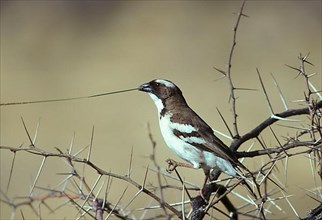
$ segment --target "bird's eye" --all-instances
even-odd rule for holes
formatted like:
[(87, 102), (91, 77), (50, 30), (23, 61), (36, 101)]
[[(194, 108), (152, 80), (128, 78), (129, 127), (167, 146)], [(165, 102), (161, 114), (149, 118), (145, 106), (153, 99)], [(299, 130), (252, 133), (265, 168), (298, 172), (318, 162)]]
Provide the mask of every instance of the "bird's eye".
[(161, 84), (160, 83), (156, 83), (156, 85), (158, 88)]

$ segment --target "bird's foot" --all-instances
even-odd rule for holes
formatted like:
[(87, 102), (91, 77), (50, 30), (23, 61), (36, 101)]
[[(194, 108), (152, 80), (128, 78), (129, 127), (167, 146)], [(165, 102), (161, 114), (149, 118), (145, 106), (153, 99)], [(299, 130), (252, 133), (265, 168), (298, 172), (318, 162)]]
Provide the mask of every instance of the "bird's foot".
[(166, 161), (168, 165), (167, 169), (166, 169), (168, 173), (170, 173), (175, 170), (178, 165), (178, 163), (172, 159), (168, 158), (170, 159), (167, 159)]
[(167, 172), (171, 173), (173, 171), (178, 167), (194, 168), (194, 166), (190, 164), (186, 163), (178, 162), (172, 159), (167, 159), (166, 162), (168, 163)]

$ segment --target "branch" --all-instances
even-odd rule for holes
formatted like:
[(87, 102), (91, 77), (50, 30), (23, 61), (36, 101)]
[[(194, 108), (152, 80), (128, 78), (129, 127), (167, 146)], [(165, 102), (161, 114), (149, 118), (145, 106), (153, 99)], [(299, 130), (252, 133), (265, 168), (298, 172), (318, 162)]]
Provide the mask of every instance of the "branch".
[(232, 112), (233, 116), (233, 122), (234, 134), (234, 138), (238, 138), (239, 136), (237, 121), (236, 101), (235, 93), (235, 89), (236, 89), (233, 83), (231, 74), (232, 60), (233, 55), (237, 41), (236, 43), (237, 32), (242, 15), (243, 16), (247, 16), (243, 14), (244, 4), (245, 6), (245, 0), (244, 0), (239, 11), (236, 23), (233, 29), (234, 33), (233, 38), (233, 43), (230, 51), (228, 63), (228, 67), (226, 77), (227, 77), (229, 81), (230, 91), (230, 97), (232, 106), (231, 107)]
[(103, 175), (110, 176), (124, 181), (130, 184), (138, 189), (155, 200), (159, 203), (162, 204), (175, 215), (179, 218), (182, 219), (181, 212), (180, 212), (168, 203), (164, 201), (146, 188), (137, 182), (127, 176), (120, 175), (110, 172), (105, 171), (100, 168), (92, 162), (85, 159), (82, 159), (69, 154), (57, 153), (53, 153), (47, 152), (36, 147), (25, 147), (17, 148), (5, 146), (0, 146), (0, 150), (9, 150), (13, 152), (24, 151), (33, 154), (37, 155), (42, 156), (45, 158), (51, 157), (66, 158), (67, 160), (75, 162), (84, 164), (89, 166), (96, 170), (98, 174)]
[(314, 220), (321, 219), (322, 217), (322, 202), (321, 204), (317, 206), (317, 207), (312, 210), (310, 210), (310, 213), (304, 218), (301, 220)]
[[(274, 153), (280, 153), (293, 148), (305, 146), (310, 146), (321, 147), (322, 142), (322, 140), (321, 140), (318, 142), (307, 141), (307, 142), (296, 141), (292, 143), (286, 144), (285, 145), (272, 148), (263, 149), (261, 150), (257, 150), (245, 152), (236, 152), (236, 157), (239, 158), (248, 157), (252, 157), (264, 155), (270, 155)], [(319, 146), (320, 144), (321, 146)]]
[[(238, 215), (237, 210), (227, 196), (233, 189), (234, 187), (229, 189), (229, 191), (225, 186), (211, 182), (213, 183), (206, 184), (204, 188), (203, 189), (203, 194), (206, 196), (204, 200), (200, 195), (196, 197), (191, 199), (191, 203), (192, 209), (191, 219), (196, 220), (200, 220), (204, 218), (210, 208), (215, 208), (214, 205), (220, 201), (222, 202), (230, 214), (230, 218), (231, 220), (236, 219), (238, 219)], [(208, 204), (206, 201), (206, 199), (209, 203), (210, 197), (215, 191), (215, 196), (219, 197), (215, 200), (215, 201)], [(229, 217), (227, 214), (222, 211), (218, 209), (216, 210), (228, 217)], [(239, 184), (235, 184), (235, 188), (237, 185)]]
[[(310, 110), (306, 107), (307, 108), (293, 109), (287, 110), (283, 112), (275, 114), (276, 117), (270, 117), (261, 123), (256, 127), (249, 132), (245, 134), (238, 139), (237, 139), (233, 142), (232, 143), (230, 147), (233, 151), (237, 151), (238, 148), (245, 142), (253, 138), (255, 138), (265, 129), (276, 122), (280, 120), (276, 118), (288, 118), (294, 116), (309, 114), (310, 114)], [(322, 108), (322, 101), (318, 101), (315, 106), (315, 110), (320, 109)]]

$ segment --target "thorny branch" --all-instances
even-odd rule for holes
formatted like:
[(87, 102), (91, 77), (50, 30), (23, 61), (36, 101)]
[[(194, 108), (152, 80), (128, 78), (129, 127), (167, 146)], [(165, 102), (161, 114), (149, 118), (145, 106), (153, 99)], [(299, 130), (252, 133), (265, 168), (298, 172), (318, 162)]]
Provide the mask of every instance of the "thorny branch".
[[(274, 115), (278, 117), (270, 117), (268, 118), (253, 129), (247, 133), (243, 135), (230, 146), (232, 150), (236, 151), (243, 143), (253, 138), (255, 138), (260, 135), (261, 132), (265, 129), (272, 125), (276, 122), (282, 119), (285, 119), (294, 116), (306, 115), (310, 114), (310, 110), (306, 107), (305, 108), (293, 109), (287, 110), (283, 112)], [(318, 110), (322, 108), (322, 100), (313, 105), (315, 106), (315, 111), (320, 111)], [(318, 132), (322, 130), (320, 129), (313, 129)]]
[(161, 173), (160, 174), (161, 169), (156, 160), (156, 143), (151, 132), (151, 130), (149, 125), (148, 123), (149, 138), (151, 142), (153, 151), (151, 156), (151, 160), (153, 161), (155, 168), (156, 166), (157, 172), (157, 178), (160, 191), (160, 198), (161, 200), (160, 205), (163, 210), (165, 215), (168, 218), (166, 219), (171, 219), (171, 217), (168, 213), (166, 207), (164, 206), (164, 202), (165, 200), (163, 188), (162, 186)]
[[(77, 171), (73, 168), (75, 163), (80, 163), (88, 166), (96, 170), (99, 175), (109, 176), (114, 178), (119, 179), (128, 183), (135, 187), (143, 193), (149, 196), (161, 204), (167, 209), (171, 211), (175, 215), (181, 219), (181, 213), (176, 210), (176, 209), (166, 202), (164, 201), (155, 194), (128, 176), (120, 175), (110, 172), (105, 171), (100, 168), (92, 162), (87, 160), (88, 159), (83, 159), (67, 153), (63, 153), (60, 149), (58, 153), (53, 153), (45, 151), (40, 149), (35, 146), (22, 147), (18, 148), (5, 146), (0, 146), (0, 149), (5, 150), (9, 150), (12, 152), (17, 152), (21, 151), (36, 155), (43, 156), (44, 158), (55, 157), (61, 158), (65, 158), (73, 169), (70, 175), (76, 177), (81, 180), (82, 184), (86, 186), (87, 192), (88, 190), (91, 194), (94, 188), (89, 187), (85, 181), (84, 177), (80, 176)], [(10, 204), (15, 206), (12, 207), (16, 207), (24, 204), (25, 203), (18, 204), (14, 204)], [(88, 198), (94, 198), (94, 194), (85, 196)], [(82, 207), (80, 207), (82, 210), (88, 212)], [(68, 197), (69, 199), (73, 199), (73, 197)], [(9, 203), (7, 200), (3, 202)], [(84, 192), (80, 194), (85, 195)], [(35, 201), (32, 198), (31, 201)], [(50, 197), (45, 197), (48, 198)]]
[(236, 104), (236, 100), (235, 91), (236, 89), (233, 83), (231, 71), (232, 65), (232, 60), (236, 44), (237, 44), (236, 40), (237, 36), (237, 32), (240, 22), (242, 16), (246, 16), (243, 12), (244, 6), (246, 1), (244, 0), (241, 7), (239, 12), (238, 15), (236, 23), (233, 29), (234, 34), (233, 35), (233, 41), (229, 56), (227, 72), (226, 77), (227, 77), (229, 81), (230, 91), (231, 106), (231, 110), (233, 115), (233, 121), (234, 135), (233, 137), (234, 139), (239, 137), (238, 125), (237, 120), (238, 114), (237, 116)]

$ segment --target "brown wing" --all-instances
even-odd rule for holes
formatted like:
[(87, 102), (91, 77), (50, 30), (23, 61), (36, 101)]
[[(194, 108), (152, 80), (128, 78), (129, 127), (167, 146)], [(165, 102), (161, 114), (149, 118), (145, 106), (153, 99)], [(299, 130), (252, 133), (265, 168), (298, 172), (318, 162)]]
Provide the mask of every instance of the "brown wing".
[[(233, 165), (238, 166), (244, 167), (238, 160), (233, 153), (218, 137), (214, 135), (213, 131), (210, 126), (199, 117), (194, 111), (189, 108), (182, 108), (180, 112), (172, 116), (176, 117), (176, 121), (185, 124), (189, 124), (197, 128), (199, 128), (197, 132), (187, 133), (183, 133), (177, 130), (175, 131), (178, 136), (189, 137), (194, 136), (202, 138), (207, 142), (204, 144), (190, 143), (200, 148), (205, 151), (213, 152), (217, 156), (221, 158), (231, 162)], [(190, 118), (185, 116), (190, 115)]]

